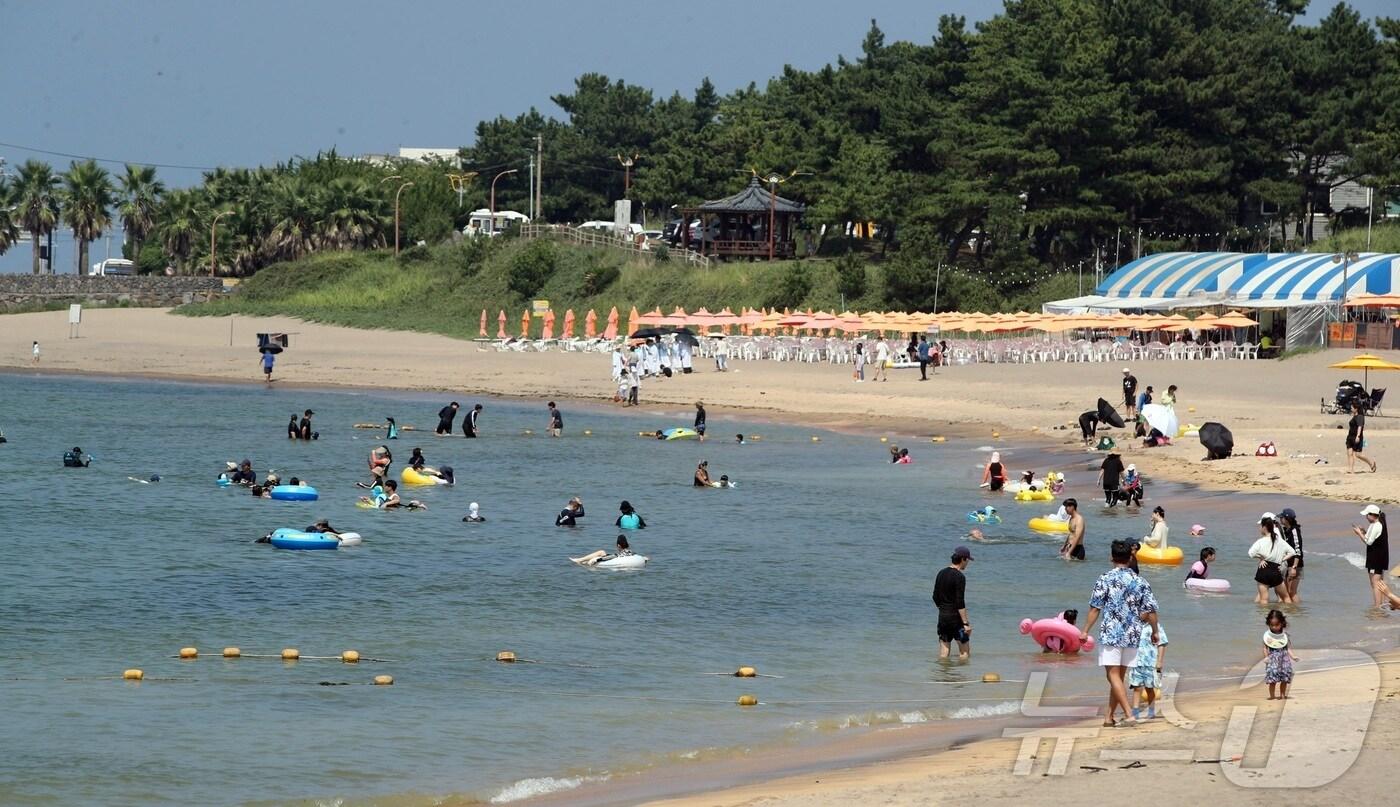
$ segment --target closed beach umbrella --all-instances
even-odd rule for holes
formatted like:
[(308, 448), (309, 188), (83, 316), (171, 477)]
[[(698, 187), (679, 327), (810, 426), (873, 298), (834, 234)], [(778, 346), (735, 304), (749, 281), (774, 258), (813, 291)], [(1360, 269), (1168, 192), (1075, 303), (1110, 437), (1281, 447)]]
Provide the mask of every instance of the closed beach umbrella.
[(626, 329), (629, 334), (638, 327), (640, 326), (639, 315), (636, 307), (632, 305), (629, 315)]
[(479, 335), (482, 337), (488, 337), (487, 322), (487, 311), (483, 309), (480, 320)]
[(530, 313), (527, 309), (522, 316), (520, 338), (528, 338), (530, 325)]
[(572, 309), (567, 309), (564, 317), (563, 330), (561, 338), (566, 339), (572, 339), (574, 335), (576, 316)]
[(498, 324), (497, 339), (508, 339), (508, 335), (506, 330), (507, 316), (504, 310), (500, 310), (498, 317)]
[(544, 313), (543, 322), (542, 340), (548, 340), (553, 338), (555, 320), (555, 316), (553, 310), (549, 310)]
[[(615, 305), (610, 311), (603, 335), (604, 339), (611, 340), (616, 338), (618, 333), (619, 312)], [(635, 308), (633, 310), (635, 315)]]
[(593, 339), (596, 335), (596, 328), (597, 316), (594, 310), (590, 309), (585, 318), (585, 326), (584, 335), (586, 339)]

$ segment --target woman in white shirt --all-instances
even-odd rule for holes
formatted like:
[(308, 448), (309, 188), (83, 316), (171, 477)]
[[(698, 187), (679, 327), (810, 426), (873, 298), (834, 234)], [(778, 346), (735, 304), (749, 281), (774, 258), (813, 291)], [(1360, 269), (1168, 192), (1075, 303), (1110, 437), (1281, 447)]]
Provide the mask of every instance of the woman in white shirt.
[(1168, 526), (1165, 520), (1165, 513), (1162, 507), (1158, 506), (1153, 509), (1151, 516), (1151, 526), (1149, 535), (1145, 536), (1142, 541), (1142, 545), (1164, 551), (1168, 545), (1168, 537), (1169, 533)]
[(1269, 600), (1269, 589), (1274, 589), (1281, 603), (1292, 603), (1291, 598), (1286, 587), (1283, 566), (1296, 552), (1289, 543), (1281, 538), (1275, 527), (1274, 514), (1265, 512), (1258, 521), (1260, 537), (1250, 548), (1248, 555), (1260, 562), (1254, 578), (1258, 586), (1258, 594), (1255, 601), (1260, 604), (1267, 604)]
[(1365, 529), (1353, 524), (1352, 529), (1365, 546), (1365, 564), (1373, 597), (1373, 607), (1379, 607), (1386, 601), (1384, 576), (1389, 567), (1388, 532), (1385, 516), (1378, 506), (1372, 504), (1365, 507), (1360, 513), (1366, 517), (1368, 524)]

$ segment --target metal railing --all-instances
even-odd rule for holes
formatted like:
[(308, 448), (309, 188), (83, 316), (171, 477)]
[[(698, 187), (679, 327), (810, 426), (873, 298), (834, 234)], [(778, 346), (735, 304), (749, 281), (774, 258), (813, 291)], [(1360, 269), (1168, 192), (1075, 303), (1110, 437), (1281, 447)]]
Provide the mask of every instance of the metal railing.
[[(583, 229), (571, 226), (530, 223), (521, 226), (519, 235), (523, 238), (549, 238), (582, 246), (613, 249), (629, 253), (632, 257), (656, 260), (659, 253), (658, 247), (648, 246), (644, 248), (631, 240), (593, 229)], [(710, 258), (695, 251), (679, 247), (666, 246), (666, 253), (669, 259), (708, 269), (711, 264)]]

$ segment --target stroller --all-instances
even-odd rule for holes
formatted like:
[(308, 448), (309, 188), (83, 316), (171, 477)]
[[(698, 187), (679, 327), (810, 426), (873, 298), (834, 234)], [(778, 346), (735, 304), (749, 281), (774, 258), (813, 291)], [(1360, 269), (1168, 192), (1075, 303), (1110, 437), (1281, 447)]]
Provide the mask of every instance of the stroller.
[(1373, 396), (1366, 391), (1362, 383), (1349, 380), (1344, 380), (1339, 383), (1333, 400), (1329, 401), (1324, 398), (1321, 402), (1321, 414), (1343, 414), (1352, 412), (1355, 404), (1360, 403), (1362, 407), (1362, 411), (1368, 414), (1375, 408), (1376, 401), (1373, 401)]

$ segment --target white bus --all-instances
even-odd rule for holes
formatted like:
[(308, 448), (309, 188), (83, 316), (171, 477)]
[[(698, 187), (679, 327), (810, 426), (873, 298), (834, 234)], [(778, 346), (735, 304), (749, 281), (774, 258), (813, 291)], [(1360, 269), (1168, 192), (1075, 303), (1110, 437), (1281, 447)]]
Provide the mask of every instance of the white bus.
[(136, 267), (133, 261), (119, 258), (110, 258), (91, 265), (89, 276), (130, 276), (136, 274)]

